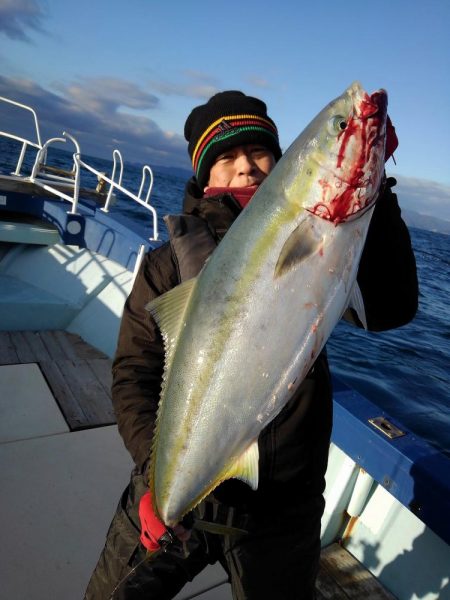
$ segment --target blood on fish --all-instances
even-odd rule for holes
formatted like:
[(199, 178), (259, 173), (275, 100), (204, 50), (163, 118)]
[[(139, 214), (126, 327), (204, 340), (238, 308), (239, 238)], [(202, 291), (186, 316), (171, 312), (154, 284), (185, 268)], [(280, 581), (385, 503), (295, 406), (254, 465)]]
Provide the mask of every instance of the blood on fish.
[[(340, 145), (336, 163), (336, 169), (342, 169), (347, 153), (348, 146), (351, 140), (357, 145), (356, 159), (351, 164), (344, 180), (347, 186), (341, 191), (342, 184), (332, 186), (328, 180), (321, 178), (318, 182), (322, 188), (322, 201), (316, 204), (311, 211), (318, 216), (331, 221), (336, 225), (344, 221), (350, 216), (365, 208), (368, 202), (361, 202), (360, 194), (355, 195), (356, 189), (366, 188), (371, 183), (370, 178), (365, 179), (364, 167), (370, 163), (370, 152), (380, 138), (379, 123), (384, 114), (387, 105), (386, 94), (378, 92), (369, 97), (367, 93), (359, 105), (357, 114), (349, 119), (345, 128), (339, 133), (338, 138)], [(331, 190), (340, 191), (333, 198), (326, 200)]]

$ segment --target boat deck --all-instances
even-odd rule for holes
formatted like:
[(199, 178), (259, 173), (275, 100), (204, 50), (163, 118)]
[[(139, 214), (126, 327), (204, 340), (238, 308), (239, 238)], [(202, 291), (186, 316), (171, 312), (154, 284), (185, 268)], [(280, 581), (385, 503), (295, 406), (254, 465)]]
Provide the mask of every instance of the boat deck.
[(64, 331), (13, 331), (11, 332), (0, 332), (0, 365), (6, 365), (36, 363), (44, 376), (71, 431), (113, 424), (115, 419), (111, 401), (111, 360), (104, 354), (85, 342), (80, 336)]
[[(36, 572), (30, 573), (36, 592), (32, 600), (40, 600), (47, 596), (48, 586), (54, 590), (54, 597), (76, 598), (80, 597), (99, 552), (116, 502), (125, 484), (131, 464), (115, 427), (92, 428), (115, 423), (110, 394), (111, 360), (74, 334), (63, 331), (17, 331), (0, 333), (0, 383), (7, 396), (2, 401), (3, 425), (0, 448), (0, 465), (5, 472), (8, 489), (3, 502), (6, 536), (12, 544), (18, 535), (15, 523), (22, 523), (24, 531), (18, 534), (27, 535), (36, 527), (44, 528), (47, 533), (31, 564), (35, 564)], [(353, 556), (337, 543), (323, 549), (317, 587), (317, 600), (339, 600), (367, 598), (376, 600), (394, 599)], [(231, 591), (221, 567), (214, 564), (176, 596), (178, 600), (196, 597), (202, 600), (231, 600)], [(6, 566), (7, 589), (16, 589), (21, 569), (15, 577), (15, 560)], [(40, 514), (39, 525), (30, 516), (30, 505), (34, 506), (31, 514)], [(74, 499), (73, 512), (67, 505), (69, 497)], [(25, 491), (34, 489), (33, 499), (28, 499)], [(60, 564), (65, 551), (67, 555), (64, 569)], [(60, 524), (54, 522), (55, 514), (59, 514)], [(50, 546), (48, 536), (57, 536)], [(6, 502), (6, 498), (14, 498), (14, 503)], [(44, 389), (40, 391), (39, 377)], [(40, 590), (40, 572), (43, 580)], [(16, 385), (10, 383), (15, 376)], [(49, 486), (53, 491), (50, 499)]]
[[(395, 600), (396, 598), (384, 588), (368, 570), (338, 543), (334, 543), (322, 550), (320, 569), (316, 587), (317, 600), (360, 600), (366, 598), (370, 600)], [(174, 600), (232, 600), (231, 589), (221, 568), (216, 563), (203, 572), (192, 582), (187, 584)]]
[(382, 586), (372, 574), (343, 547), (336, 543), (322, 549), (320, 569), (316, 587), (318, 600), (342, 600), (366, 598), (372, 600), (392, 600), (396, 598)]

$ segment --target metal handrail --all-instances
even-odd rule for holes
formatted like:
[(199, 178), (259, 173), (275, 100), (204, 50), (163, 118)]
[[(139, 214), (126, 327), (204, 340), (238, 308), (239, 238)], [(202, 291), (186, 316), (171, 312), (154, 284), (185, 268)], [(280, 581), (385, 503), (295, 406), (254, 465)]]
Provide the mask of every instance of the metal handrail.
[[(33, 114), (36, 131), (37, 142), (37, 146), (42, 147), (39, 125), (37, 115), (33, 108), (13, 100), (0, 96), (0, 100), (5, 102), (19, 107), (27, 110)], [(7, 137), (12, 137), (13, 139), (17, 139), (21, 141), (25, 141), (31, 145), (36, 146), (36, 144), (34, 143), (19, 137), (12, 134), (7, 135), (6, 133)]]
[[(153, 223), (153, 237), (149, 238), (150, 241), (157, 241), (159, 238), (157, 216), (156, 209), (148, 203), (150, 195), (151, 187), (147, 195), (145, 202), (138, 196), (129, 191), (120, 184), (115, 182), (114, 180), (108, 177), (80, 159), (80, 157), (74, 155), (75, 162), (79, 161), (79, 164), (97, 176), (99, 180), (103, 180), (110, 184), (110, 193), (112, 189), (116, 189), (143, 206), (152, 213)], [(143, 170), (148, 170), (151, 174), (151, 170), (149, 166), (145, 165)], [(106, 203), (102, 210), (109, 212), (105, 209), (107, 208)], [(121, 156), (119, 150), (113, 151), (116, 152)], [(151, 179), (153, 181), (153, 175)], [(141, 187), (142, 189), (142, 182)]]
[(154, 178), (153, 177), (153, 173), (151, 169), (148, 165), (144, 165), (143, 169), (143, 173), (140, 187), (137, 196), (141, 204), (142, 202), (141, 197), (145, 182), (146, 178), (146, 173), (150, 174), (149, 175), (149, 186), (144, 204), (148, 204), (150, 196), (152, 191)]
[[(123, 161), (122, 156), (119, 150), (114, 149), (113, 154), (113, 167), (111, 177), (112, 182), (115, 180), (115, 176), (117, 164), (117, 161), (119, 161), (120, 167), (119, 179), (118, 184), (120, 186), (122, 182), (123, 170)], [(113, 185), (110, 185), (106, 201), (104, 206), (101, 210), (105, 212), (109, 212), (109, 208), (111, 201), (112, 197)], [(107, 180), (103, 177), (104, 173), (102, 177), (103, 180)], [(90, 167), (85, 167), (90, 170)]]
[(37, 143), (17, 135), (4, 131), (0, 131), (0, 136), (6, 137), (23, 143), (14, 174), (20, 177), (20, 173), (25, 155), (27, 147), (31, 146), (41, 150), (42, 146), (40, 131), (37, 115), (35, 111), (31, 107), (10, 99), (0, 96), (0, 101), (19, 107), (32, 113), (34, 121), (36, 133)]
[[(149, 203), (153, 185), (153, 172), (148, 165), (144, 165), (141, 183), (137, 195), (130, 192), (122, 186), (123, 170), (123, 160), (120, 151), (116, 149), (113, 152), (113, 169), (110, 179), (106, 174), (99, 171), (81, 159), (80, 147), (76, 139), (69, 133), (63, 132), (63, 137), (50, 138), (42, 145), (37, 115), (33, 108), (1, 96), (0, 100), (31, 112), (33, 116), (35, 124), (37, 143), (17, 135), (0, 130), (0, 137), (2, 136), (22, 142), (21, 152), (13, 176), (26, 178), (20, 174), (27, 147), (31, 146), (38, 149), (37, 154), (30, 177), (26, 179), (43, 189), (71, 203), (72, 207), (68, 214), (77, 214), (80, 188), (80, 176), (82, 167), (96, 175), (99, 182), (105, 181), (110, 185), (105, 203), (101, 210), (108, 213), (112, 199), (113, 191), (118, 190), (151, 212), (153, 224), (153, 236), (149, 237), (149, 241), (157, 241), (159, 237), (157, 215), (156, 210)], [(54, 143), (66, 143), (67, 139), (71, 140), (75, 146), (76, 151), (73, 155), (74, 164), (73, 175), (67, 176), (49, 173), (39, 173), (49, 167), (46, 163), (48, 146)], [(64, 183), (74, 189), (72, 197), (50, 184), (55, 183)], [(149, 179), (149, 185), (144, 199), (142, 198), (147, 175)], [(116, 181), (116, 171), (119, 164), (119, 171), (118, 181)], [(142, 256), (142, 247), (138, 253)]]
[[(56, 142), (65, 143), (67, 139), (58, 137), (48, 139), (45, 143), (39, 150), (36, 157), (30, 177), (30, 180), (34, 182), (38, 174), (41, 167), (45, 162), (47, 154), (47, 150), (49, 145)], [(47, 177), (56, 179), (61, 180), (66, 180), (66, 178), (48, 175)]]

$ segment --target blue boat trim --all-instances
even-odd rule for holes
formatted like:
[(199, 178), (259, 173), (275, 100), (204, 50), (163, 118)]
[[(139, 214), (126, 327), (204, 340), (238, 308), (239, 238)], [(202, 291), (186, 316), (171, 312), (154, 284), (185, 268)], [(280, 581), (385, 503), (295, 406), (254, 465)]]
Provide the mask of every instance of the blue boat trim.
[[(394, 496), (398, 500), (446, 542), (450, 544), (450, 462), (448, 457), (407, 430), (404, 426), (356, 391), (345, 385), (341, 380), (334, 378), (334, 417), (332, 441)], [(395, 439), (390, 439), (368, 422), (370, 418), (384, 416), (407, 434)]]

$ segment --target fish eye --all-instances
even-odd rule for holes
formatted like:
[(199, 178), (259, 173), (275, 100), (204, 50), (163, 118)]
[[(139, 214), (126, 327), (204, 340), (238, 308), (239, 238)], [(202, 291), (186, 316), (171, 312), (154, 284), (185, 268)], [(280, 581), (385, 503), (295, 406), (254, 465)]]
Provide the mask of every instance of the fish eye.
[(335, 135), (339, 134), (340, 133), (347, 128), (347, 121), (344, 117), (340, 115), (336, 115), (330, 119), (328, 129), (330, 134)]

